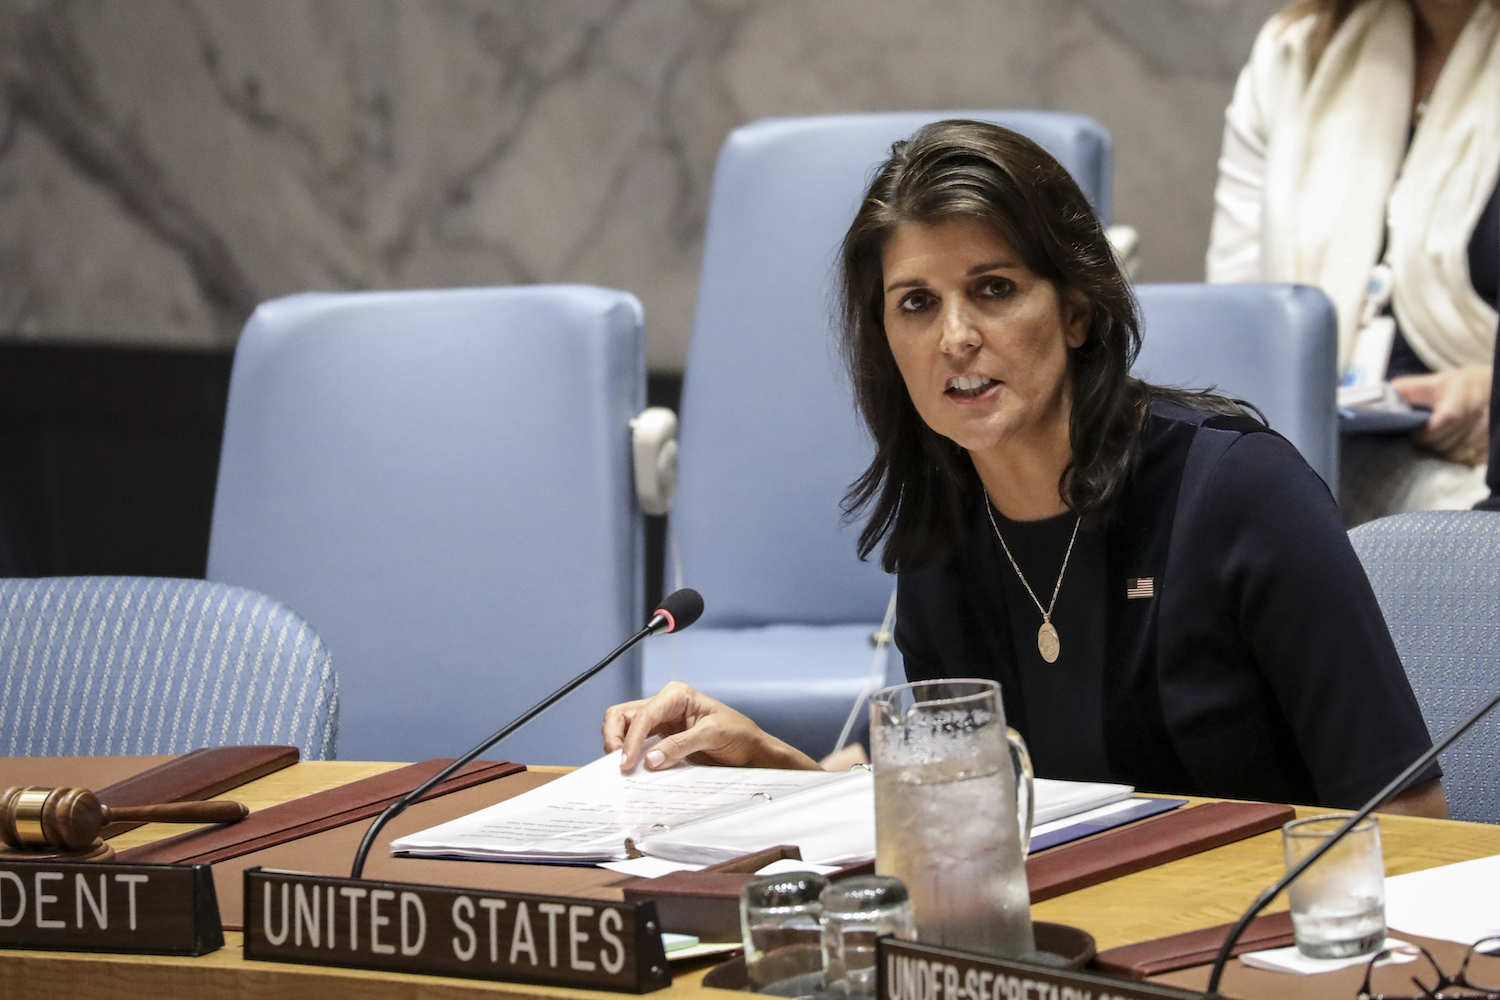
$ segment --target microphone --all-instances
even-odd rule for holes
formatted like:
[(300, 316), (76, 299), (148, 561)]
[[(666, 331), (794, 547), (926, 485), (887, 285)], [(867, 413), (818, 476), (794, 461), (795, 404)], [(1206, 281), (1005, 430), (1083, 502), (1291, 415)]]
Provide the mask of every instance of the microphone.
[(647, 627), (651, 634), (660, 634), (676, 632), (688, 627), (697, 621), (704, 609), (704, 603), (700, 594), (694, 590), (685, 588), (668, 595), (663, 601), (661, 607), (656, 610)]
[(1375, 810), (1403, 792), (1421, 771), (1444, 750), (1500, 703), (1500, 691), (1415, 761), (1344, 823), (1337, 831), (1260, 895), (1238, 920), (1220, 949), (1211, 973), (1206, 992), (1209, 997), (1218, 997), (1218, 987), (1227, 963), (1232, 956), (1234, 946), (1253, 919), (1283, 890)]
[(386, 824), (435, 787), (470, 763), (487, 750), (522, 727), (594, 676), (646, 637), (653, 634), (679, 631), (691, 625), (701, 616), (704, 606), (702, 597), (695, 590), (683, 588), (667, 596), (643, 629), (632, 636), (593, 666), (569, 681), (460, 758), (413, 790), (390, 804), (372, 823), (358, 848), (351, 871), (351, 878), (360, 878), (369, 853), (380, 831)]

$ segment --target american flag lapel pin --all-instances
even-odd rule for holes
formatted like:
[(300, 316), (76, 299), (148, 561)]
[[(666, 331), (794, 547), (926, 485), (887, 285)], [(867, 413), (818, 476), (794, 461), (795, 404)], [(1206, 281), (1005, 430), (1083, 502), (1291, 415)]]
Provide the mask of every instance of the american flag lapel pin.
[(1154, 578), (1148, 577), (1127, 579), (1127, 599), (1149, 599), (1154, 597)]

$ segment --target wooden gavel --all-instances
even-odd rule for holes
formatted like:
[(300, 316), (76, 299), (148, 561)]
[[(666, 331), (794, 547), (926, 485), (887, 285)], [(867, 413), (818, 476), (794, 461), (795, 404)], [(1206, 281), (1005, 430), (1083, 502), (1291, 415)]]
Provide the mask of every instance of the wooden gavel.
[(181, 802), (112, 808), (101, 803), (93, 792), (83, 788), (10, 787), (0, 790), (0, 841), (16, 851), (81, 851), (93, 845), (104, 827), (113, 822), (229, 823), (243, 820), (250, 812), (242, 803), (230, 801)]

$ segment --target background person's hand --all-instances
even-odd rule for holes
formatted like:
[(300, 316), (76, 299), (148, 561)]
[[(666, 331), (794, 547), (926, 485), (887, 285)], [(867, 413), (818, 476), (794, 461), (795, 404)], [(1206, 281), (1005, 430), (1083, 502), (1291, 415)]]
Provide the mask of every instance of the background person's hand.
[(1490, 365), (1475, 365), (1418, 376), (1405, 376), (1391, 380), (1392, 388), (1410, 405), (1430, 408), (1432, 412), (1425, 426), (1413, 435), (1417, 441), (1445, 458), (1474, 466), (1486, 463), (1489, 450), (1489, 410), (1492, 370)]
[(606, 711), (602, 728), (605, 752), (623, 749), (621, 768), (628, 771), (640, 760), (643, 743), (654, 734), (664, 738), (645, 755), (646, 766), (653, 770), (669, 767), (686, 758), (696, 763), (793, 769), (818, 769), (817, 763), (791, 746), (763, 731), (748, 717), (682, 683), (673, 681), (651, 698), (615, 705)]

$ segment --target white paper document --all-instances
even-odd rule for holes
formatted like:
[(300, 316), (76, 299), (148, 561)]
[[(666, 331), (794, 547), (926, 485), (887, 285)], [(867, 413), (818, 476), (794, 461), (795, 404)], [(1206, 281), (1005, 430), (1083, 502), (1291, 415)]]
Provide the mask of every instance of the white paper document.
[[(474, 813), (393, 841), (394, 854), (488, 860), (585, 864), (626, 861), (628, 839), (643, 855), (684, 865), (705, 866), (781, 845), (797, 846), (806, 865), (847, 865), (875, 858), (874, 779), (869, 771), (830, 772), (718, 767), (684, 764), (662, 771), (620, 772), (618, 751), (533, 790)], [(1036, 779), (1035, 822), (1041, 824), (1125, 799), (1133, 793), (1129, 786)]]
[[(1309, 975), (1335, 971), (1353, 966), (1368, 965), (1372, 957), (1371, 953), (1349, 958), (1325, 959), (1311, 958), (1303, 954), (1293, 945), (1281, 948), (1241, 954), (1239, 958), (1246, 966), (1267, 971)], [(1377, 965), (1381, 966), (1407, 963), (1415, 960), (1414, 956), (1399, 951), (1383, 958)], [(1407, 942), (1387, 937), (1379, 950), (1394, 948)]]
[(1128, 799), (1134, 794), (1134, 788), (1128, 785), (1070, 781), (1036, 778), (1033, 783), (1036, 799), (1033, 820), (1033, 837), (1040, 832), (1037, 828), (1061, 819), (1074, 818), (1079, 814)]
[(1500, 935), (1500, 864), (1500, 856), (1492, 856), (1387, 878), (1385, 884), (1387, 926), (1410, 934), (1457, 942), (1468, 945), (1488, 936)]
[(827, 772), (695, 766), (690, 763), (659, 772), (641, 767), (622, 775), (618, 751), (533, 790), (477, 812), (392, 842), (393, 853), (420, 856), (452, 856), (487, 860), (586, 863), (626, 859), (626, 837), (639, 842), (656, 826), (675, 828), (689, 818), (729, 806), (753, 808), (758, 796), (776, 799), (815, 783), (848, 778), (853, 772), (834, 775)]

